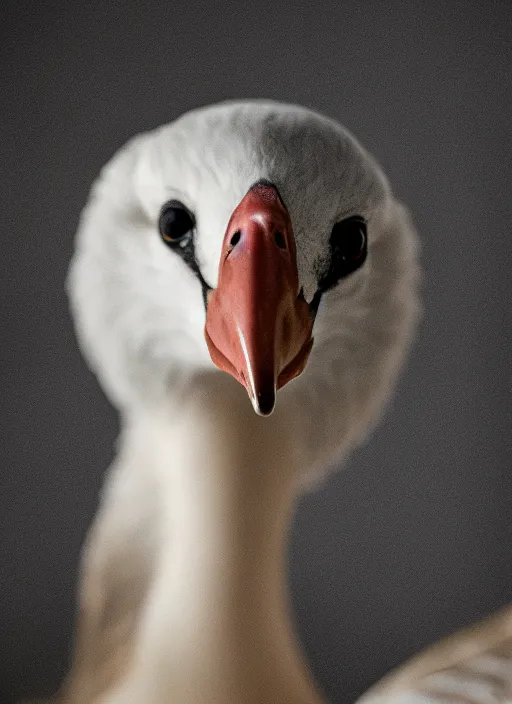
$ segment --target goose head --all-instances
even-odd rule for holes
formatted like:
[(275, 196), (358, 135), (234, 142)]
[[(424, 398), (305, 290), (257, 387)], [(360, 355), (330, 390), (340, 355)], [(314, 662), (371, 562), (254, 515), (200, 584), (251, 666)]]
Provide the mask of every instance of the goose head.
[(277, 403), (292, 412), (310, 468), (331, 461), (357, 443), (378, 416), (406, 352), (417, 315), (417, 252), (415, 232), (405, 209), (398, 203), (380, 167), (351, 134), (332, 120), (301, 107), (261, 101), (226, 103), (191, 111), (170, 124), (131, 139), (104, 167), (82, 214), (67, 287), (81, 347), (113, 403), (126, 415), (140, 404), (147, 406), (174, 392), (194, 374), (219, 368), (245, 386), (256, 413), (269, 415)]

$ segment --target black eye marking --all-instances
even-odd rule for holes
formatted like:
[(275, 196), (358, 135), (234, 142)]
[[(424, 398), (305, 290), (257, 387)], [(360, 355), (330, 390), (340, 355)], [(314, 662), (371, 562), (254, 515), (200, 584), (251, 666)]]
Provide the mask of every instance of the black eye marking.
[(329, 242), (330, 253), (326, 260), (318, 268), (318, 289), (311, 302), (310, 307), (312, 314), (316, 315), (321, 300), (322, 294), (331, 289), (342, 280), (361, 267), (367, 258), (367, 226), (365, 220), (360, 216), (355, 215), (339, 222), (333, 226)]
[(208, 293), (211, 289), (204, 279), (201, 272), (196, 258), (194, 238), (196, 224), (194, 216), (183, 203), (176, 200), (170, 200), (162, 206), (158, 223), (159, 233), (164, 243), (184, 260), (187, 265), (200, 281), (202, 287), (203, 299), (206, 307)]

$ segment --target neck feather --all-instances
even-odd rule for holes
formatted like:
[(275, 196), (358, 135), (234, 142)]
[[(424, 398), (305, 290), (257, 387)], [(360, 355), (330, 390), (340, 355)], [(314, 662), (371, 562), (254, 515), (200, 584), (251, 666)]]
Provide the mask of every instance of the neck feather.
[(294, 636), (288, 607), (285, 561), (286, 546), (300, 468), (293, 441), (293, 424), (285, 408), (268, 418), (256, 417), (243, 389), (222, 374), (205, 377), (191, 387), (178, 407), (146, 415), (138, 424), (154, 454), (161, 489), (162, 515), (162, 539), (157, 571), (141, 630), (139, 663), (156, 701), (166, 691), (172, 691), (176, 701), (194, 704), (206, 701), (225, 704), (267, 702), (294, 704), (319, 704), (320, 700)]

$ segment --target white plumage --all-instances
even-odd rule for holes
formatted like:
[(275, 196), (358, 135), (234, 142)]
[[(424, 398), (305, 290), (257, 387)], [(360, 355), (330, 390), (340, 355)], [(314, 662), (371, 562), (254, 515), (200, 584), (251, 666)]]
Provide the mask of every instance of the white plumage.
[(303, 424), (301, 437), (308, 437), (306, 471), (318, 472), (360, 440), (371, 421), (376, 417), (400, 367), (416, 315), (416, 240), (406, 211), (394, 198), (382, 171), (350, 135), (337, 124), (303, 108), (254, 102), (223, 104), (189, 113), (168, 126), (135, 138), (114, 157), (101, 174), (82, 217), (68, 286), (78, 333), (85, 354), (113, 403), (125, 414), (142, 403), (153, 403), (199, 370), (213, 369), (202, 335), (205, 316), (200, 286), (182, 261), (163, 246), (157, 231), (158, 212), (167, 199), (178, 198), (195, 213), (197, 224), (196, 251), (203, 275), (209, 284), (215, 287), (222, 239), (231, 213), (253, 182), (265, 177), (277, 184), (290, 213), (296, 237), (299, 281), (309, 302), (316, 286), (315, 267), (326, 254), (332, 224), (355, 212), (369, 219), (369, 257), (364, 267), (325, 296), (314, 327), (315, 344), (305, 375), (281, 391), (297, 407), (297, 420)]
[[(282, 561), (290, 515), (301, 485), (318, 477), (359, 443), (382, 411), (410, 342), (418, 312), (417, 242), (411, 222), (377, 164), (351, 136), (335, 122), (300, 107), (255, 101), (223, 104), (191, 112), (171, 124), (131, 140), (103, 169), (82, 216), (68, 286), (78, 337), (85, 356), (122, 418), (118, 455), (108, 475), (97, 516), (84, 547), (78, 628), (73, 666), (60, 695), (65, 704), (200, 704), (316, 704), (323, 701), (298, 647), (289, 621)], [(304, 372), (279, 391), (275, 415), (265, 419), (255, 415), (241, 386), (213, 365), (204, 337), (205, 302), (201, 285), (183, 259), (164, 245), (157, 230), (162, 204), (177, 199), (195, 216), (194, 244), (197, 263), (205, 283), (215, 290), (224, 236), (230, 217), (252, 185), (261, 180), (275, 184), (288, 210), (294, 232), (299, 286), (308, 305), (317, 291), (319, 271), (329, 258), (329, 239), (334, 224), (355, 215), (365, 219), (368, 230), (368, 255), (363, 265), (324, 294), (313, 327), (314, 345)]]

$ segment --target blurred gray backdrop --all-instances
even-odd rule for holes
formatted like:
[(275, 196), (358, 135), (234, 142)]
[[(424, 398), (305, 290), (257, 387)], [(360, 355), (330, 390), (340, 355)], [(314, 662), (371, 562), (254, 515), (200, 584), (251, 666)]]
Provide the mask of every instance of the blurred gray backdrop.
[(423, 240), (425, 314), (417, 343), (389, 413), (369, 442), (317, 492), (303, 499), (293, 532), (290, 572), (297, 626), (316, 676), (334, 704), (348, 704), (372, 682), (427, 643), (492, 611), (512, 598), (512, 354), (511, 127), (512, 5), (506, 1), (367, 1), (310, 3), (232, 2), (201, 4), (188, 1), (120, 2), (54, 0), (39, 4), (20, 1), (3, 3), (0, 20), (1, 199), (0, 204), (1, 355), (0, 630), (0, 701), (5, 704), (22, 695), (52, 692), (65, 671), (74, 609), (74, 592), (79, 549), (95, 508), (102, 475), (112, 456), (117, 420), (77, 351), (63, 289), (77, 219), (98, 169), (128, 137), (173, 119), (189, 108), (228, 98), (266, 97), (305, 104), (339, 119), (379, 158), (401, 198), (411, 207)]

